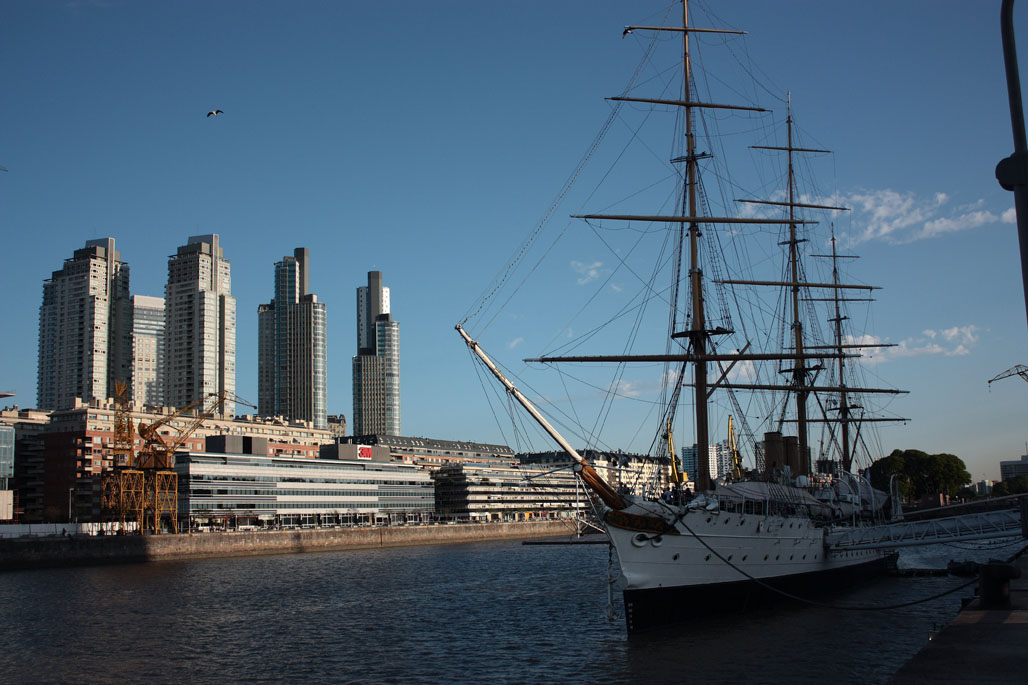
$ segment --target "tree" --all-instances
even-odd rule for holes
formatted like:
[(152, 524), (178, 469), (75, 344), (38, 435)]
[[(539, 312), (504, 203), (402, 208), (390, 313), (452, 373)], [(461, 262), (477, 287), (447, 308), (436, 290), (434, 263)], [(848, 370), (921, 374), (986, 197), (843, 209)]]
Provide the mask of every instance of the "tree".
[(891, 477), (896, 474), (901, 497), (909, 499), (919, 499), (925, 495), (939, 493), (954, 495), (965, 485), (970, 484), (971, 478), (963, 461), (956, 456), (948, 453), (930, 454), (917, 450), (894, 450), (890, 455), (873, 462), (869, 470), (869, 477), (874, 487), (888, 491)]
[(1008, 479), (995, 484), (993, 487), (993, 496), (1002, 496), (1028, 493), (1028, 476), (1019, 476), (1014, 478)]

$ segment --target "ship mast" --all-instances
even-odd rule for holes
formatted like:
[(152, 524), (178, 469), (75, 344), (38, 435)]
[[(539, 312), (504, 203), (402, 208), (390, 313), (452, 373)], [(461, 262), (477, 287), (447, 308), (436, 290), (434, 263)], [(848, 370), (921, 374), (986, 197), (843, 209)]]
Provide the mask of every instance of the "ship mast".
[[(699, 262), (699, 240), (701, 236), (698, 222), (697, 193), (698, 172), (693, 128), (693, 108), (691, 101), (688, 7), (688, 0), (683, 0), (683, 97), (685, 101), (685, 135), (687, 148), (685, 184), (687, 199), (687, 216), (693, 217), (688, 229), (690, 262), (689, 274), (692, 298), (692, 311), (691, 324), (688, 336), (693, 353), (700, 358), (705, 354), (707, 337), (705, 322), (702, 283), (702, 273)], [(707, 361), (701, 360), (694, 364), (695, 419), (697, 467), (694, 487), (699, 493), (710, 489), (708, 416), (707, 409)]]

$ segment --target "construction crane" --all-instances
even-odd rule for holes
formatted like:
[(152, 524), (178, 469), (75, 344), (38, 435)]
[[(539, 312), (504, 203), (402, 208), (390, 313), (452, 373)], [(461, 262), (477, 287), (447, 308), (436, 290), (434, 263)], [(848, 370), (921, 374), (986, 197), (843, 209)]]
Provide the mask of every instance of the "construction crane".
[[(140, 422), (137, 430), (142, 442), (137, 458), (137, 465), (141, 468), (171, 469), (174, 465), (173, 458), (174, 454), (206, 419), (218, 412), (226, 400), (227, 394), (223, 392), (213, 392), (152, 423)], [(184, 428), (178, 429), (178, 435), (169, 440), (159, 433), (159, 429), (179, 417), (195, 409), (195, 416)]]
[[(103, 477), (103, 507), (105, 512), (121, 522), (121, 532), (127, 532), (126, 521), (135, 519), (139, 532), (160, 533), (162, 520), (167, 519), (172, 532), (178, 532), (178, 478), (174, 468), (174, 454), (206, 419), (217, 413), (228, 399), (252, 407), (250, 403), (226, 392), (211, 393), (153, 422), (140, 422), (137, 429), (142, 443), (139, 451), (134, 453), (130, 441), (124, 456), (119, 455), (114, 468)], [(178, 434), (173, 437), (162, 435), (160, 429), (189, 412), (195, 412), (185, 427), (176, 428)], [(116, 433), (126, 431), (120, 424), (127, 424), (128, 406), (124, 398), (116, 404), (119, 409), (116, 419)], [(116, 444), (125, 441), (116, 437)]]
[(1021, 376), (1024, 380), (1028, 381), (1028, 367), (1021, 365), (1017, 365), (993, 377), (987, 383), (991, 385), (992, 382), (1016, 375)]

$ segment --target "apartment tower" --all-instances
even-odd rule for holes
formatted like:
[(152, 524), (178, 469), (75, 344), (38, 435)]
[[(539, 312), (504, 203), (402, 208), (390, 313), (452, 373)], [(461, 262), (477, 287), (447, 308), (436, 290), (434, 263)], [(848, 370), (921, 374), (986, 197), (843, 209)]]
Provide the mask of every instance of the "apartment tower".
[(229, 397), (222, 410), (227, 416), (234, 416), (236, 335), (236, 303), (231, 294), (230, 263), (224, 258), (217, 234), (190, 237), (186, 245), (179, 247), (168, 263), (168, 280), (165, 292), (165, 405), (180, 407), (204, 398), (210, 393), (223, 392)]
[(132, 400), (133, 404), (155, 407), (165, 406), (164, 390), (165, 338), (165, 298), (138, 295), (131, 297), (132, 319)]
[(129, 268), (115, 249), (115, 240), (110, 237), (89, 241), (44, 282), (42, 304), (40, 308), (37, 404), (39, 409), (54, 410), (72, 408), (76, 397), (86, 401), (113, 397), (115, 379), (129, 380), (131, 373), (131, 313), (129, 299)]
[(281, 416), (289, 419), (311, 422), (316, 429), (327, 429), (327, 306), (309, 291), (309, 249), (296, 248), (292, 257), (287, 256), (275, 264), (273, 301), (258, 306), (258, 413), (264, 416)]
[(358, 353), (353, 358), (353, 435), (368, 435), (372, 434), (401, 435), (400, 392), (399, 324), (391, 318), (389, 288), (382, 286), (382, 272), (373, 271), (368, 273), (368, 285), (357, 288), (357, 319)]

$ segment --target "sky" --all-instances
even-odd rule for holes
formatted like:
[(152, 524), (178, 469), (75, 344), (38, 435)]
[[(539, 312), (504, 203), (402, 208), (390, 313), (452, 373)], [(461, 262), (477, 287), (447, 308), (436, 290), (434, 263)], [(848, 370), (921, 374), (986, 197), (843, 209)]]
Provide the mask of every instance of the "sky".
[[(39, 306), (43, 281), (89, 239), (111, 236), (131, 270), (131, 293), (163, 297), (168, 257), (191, 236), (217, 232), (231, 266), (237, 309), (237, 394), (256, 401), (256, 309), (272, 297), (273, 263), (300, 246), (311, 248), (311, 289), (328, 305), (329, 413), (352, 413), (351, 358), (356, 350), (355, 292), (371, 269), (382, 271), (400, 329), (404, 435), (512, 444), (454, 328), (540, 221), (612, 111), (606, 97), (622, 92), (650, 39), (639, 31), (622, 38), (623, 26), (660, 23), (668, 3), (592, 1), (291, 2), (246, 1), (11, 0), (0, 4), (0, 84), (5, 95), (0, 117), (0, 216), (4, 266), (0, 274), (0, 318), (4, 323), (0, 384), (21, 407), (35, 406)], [(833, 150), (821, 194), (852, 208), (837, 226), (842, 250), (859, 255), (860, 282), (876, 284), (872, 340), (892, 343), (866, 360), (873, 381), (910, 391), (887, 408), (910, 422), (880, 429), (880, 448), (951, 452), (963, 458), (975, 480), (999, 477), (999, 462), (1028, 452), (1028, 384), (1016, 376), (988, 385), (989, 378), (1028, 359), (1028, 335), (1011, 194), (998, 186), (993, 169), (1013, 148), (999, 28), (999, 2), (709, 1), (692, 5), (694, 21), (748, 31), (728, 44), (736, 66), (759, 77), (765, 88), (736, 89), (743, 99), (775, 106), (774, 124), (782, 122), (787, 91), (804, 141)], [(536, 305), (509, 309), (502, 324), (480, 327), (482, 343), (511, 366), (544, 350), (554, 336), (548, 320), (576, 297), (571, 291), (605, 275), (610, 256), (572, 249), (566, 235), (551, 270), (542, 270)], [(650, 439), (608, 417), (612, 447), (644, 451)], [(1014, 24), (1027, 36), (1028, 14), (1017, 6)], [(560, 218), (589, 203), (560, 208)]]

